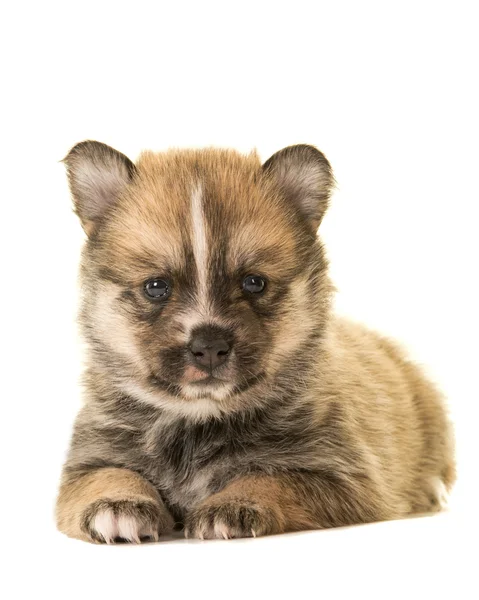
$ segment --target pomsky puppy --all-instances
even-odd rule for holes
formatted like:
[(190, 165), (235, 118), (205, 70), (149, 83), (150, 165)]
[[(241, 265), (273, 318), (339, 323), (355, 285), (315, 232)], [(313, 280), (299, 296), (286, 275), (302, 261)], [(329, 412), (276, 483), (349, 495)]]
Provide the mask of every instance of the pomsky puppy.
[(401, 518), (413, 513), (438, 510), (455, 477), (453, 438), (442, 396), (394, 343), (360, 326), (334, 316), (330, 308), (333, 291), (324, 250), (317, 233), (335, 181), (326, 157), (313, 146), (299, 145), (282, 149), (262, 165), (256, 152), (246, 156), (232, 150), (208, 149), (142, 153), (135, 164), (119, 152), (99, 142), (87, 141), (76, 145), (64, 159), (75, 208), (87, 236), (81, 263), (81, 327), (88, 346), (84, 405), (77, 418), (57, 500), (57, 527), (69, 536), (97, 543), (154, 539), (176, 527), (184, 527), (185, 535), (201, 538), (225, 538), (253, 536)]

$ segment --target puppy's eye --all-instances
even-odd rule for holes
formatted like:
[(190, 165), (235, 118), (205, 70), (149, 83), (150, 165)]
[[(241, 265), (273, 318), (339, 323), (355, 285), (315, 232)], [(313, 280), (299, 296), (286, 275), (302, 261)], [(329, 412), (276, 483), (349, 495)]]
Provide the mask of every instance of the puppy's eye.
[(243, 284), (243, 290), (247, 292), (256, 294), (260, 293), (264, 291), (266, 285), (266, 281), (263, 277), (256, 275), (249, 275), (244, 279)]
[(144, 292), (147, 298), (151, 300), (163, 300), (167, 298), (170, 294), (170, 288), (169, 284), (165, 280), (157, 278), (147, 280), (144, 284)]

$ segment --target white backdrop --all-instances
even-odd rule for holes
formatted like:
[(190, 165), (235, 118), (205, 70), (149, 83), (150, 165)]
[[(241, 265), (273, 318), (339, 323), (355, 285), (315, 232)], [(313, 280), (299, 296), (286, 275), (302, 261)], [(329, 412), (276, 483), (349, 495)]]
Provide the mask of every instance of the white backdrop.
[[(0, 13), (1, 75), (1, 150), (2, 384), (1, 422), (3, 547), (7, 552), (3, 597), (128, 597), (135, 596), (282, 597), (438, 597), (473, 598), (479, 592), (473, 569), (473, 552), (477, 553), (477, 521), (478, 317), (477, 269), (478, 137), (478, 56), (476, 3), (463, 1), (259, 2), (83, 2), (4, 2)], [(321, 230), (328, 245), (334, 279), (338, 287), (337, 309), (400, 339), (446, 391), (456, 425), (460, 474), (449, 512), (436, 517), (256, 540), (206, 543), (177, 541), (140, 547), (97, 547), (67, 539), (55, 531), (52, 518), (53, 502), (73, 419), (80, 402), (78, 382), (82, 354), (75, 326), (77, 264), (83, 235), (71, 209), (63, 166), (58, 162), (76, 141), (96, 139), (114, 146), (134, 159), (141, 149), (213, 145), (248, 150), (256, 146), (264, 159), (280, 148), (293, 143), (312, 143), (325, 152), (334, 168), (339, 186)]]

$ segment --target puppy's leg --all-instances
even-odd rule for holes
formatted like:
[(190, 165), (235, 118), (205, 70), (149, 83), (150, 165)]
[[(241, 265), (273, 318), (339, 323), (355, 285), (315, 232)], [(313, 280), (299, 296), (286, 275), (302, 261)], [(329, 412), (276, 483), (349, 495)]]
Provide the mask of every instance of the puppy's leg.
[(371, 482), (365, 477), (343, 479), (330, 473), (322, 475), (312, 474), (294, 474), (273, 476), (255, 475), (240, 478), (227, 485), (223, 490), (211, 496), (190, 512), (185, 520), (185, 535), (202, 539), (258, 536), (285, 532), (332, 527), (357, 523), (376, 521), (394, 517), (381, 501)]
[(99, 543), (111, 543), (120, 539), (138, 543), (144, 538), (148, 537), (157, 540), (159, 534), (172, 529), (173, 520), (158, 493), (152, 485), (135, 472), (126, 469), (114, 468), (104, 468), (81, 474), (65, 474), (60, 489), (56, 509), (57, 525), (59, 530), (71, 537)]

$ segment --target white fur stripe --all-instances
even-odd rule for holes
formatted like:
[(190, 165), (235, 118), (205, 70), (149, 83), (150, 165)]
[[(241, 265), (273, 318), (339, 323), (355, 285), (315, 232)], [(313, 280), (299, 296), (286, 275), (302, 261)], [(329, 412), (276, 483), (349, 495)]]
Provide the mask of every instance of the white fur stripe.
[(202, 203), (203, 195), (202, 187), (199, 183), (193, 190), (191, 197), (192, 236), (193, 249), (198, 275), (198, 301), (200, 306), (204, 308), (207, 306), (207, 240), (205, 223)]

